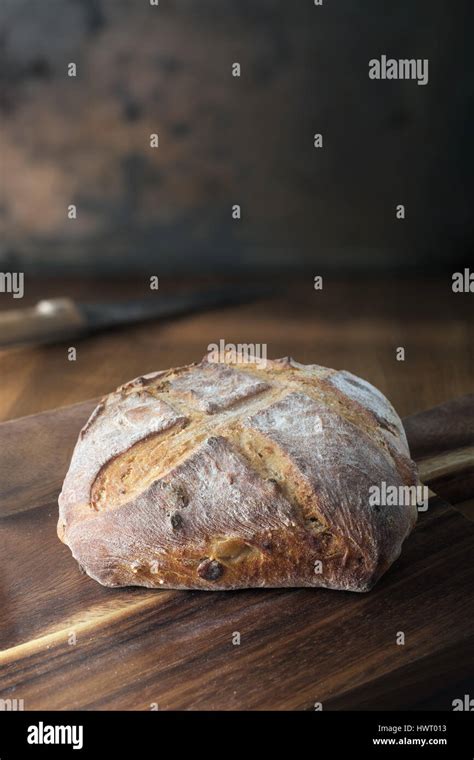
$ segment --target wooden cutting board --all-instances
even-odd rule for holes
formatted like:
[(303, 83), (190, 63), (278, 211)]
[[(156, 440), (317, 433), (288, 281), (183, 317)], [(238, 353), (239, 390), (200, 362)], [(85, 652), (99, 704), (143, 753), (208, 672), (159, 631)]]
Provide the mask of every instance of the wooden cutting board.
[(92, 401), (0, 424), (0, 556), (1, 560), (0, 671), (0, 699), (23, 699), (25, 709), (311, 709), (320, 702), (324, 709), (451, 708), (451, 702), (474, 688), (474, 523), (445, 501), (467, 502), (474, 494), (473, 397), (405, 420), (412, 451), (426, 482), (445, 498), (433, 497), (395, 565), (368, 595), (319, 589), (251, 590), (232, 592), (185, 592), (138, 589), (107, 589), (81, 574), (69, 551), (56, 537), (57, 499), (77, 435), (96, 402)]

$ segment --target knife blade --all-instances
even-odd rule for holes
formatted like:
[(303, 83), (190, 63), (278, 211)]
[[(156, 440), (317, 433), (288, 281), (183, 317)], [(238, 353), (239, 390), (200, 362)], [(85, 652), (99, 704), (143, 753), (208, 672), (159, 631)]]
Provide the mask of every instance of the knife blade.
[(243, 288), (234, 285), (199, 291), (192, 291), (169, 295), (156, 294), (147, 298), (123, 301), (87, 303), (79, 303), (69, 298), (59, 298), (43, 300), (31, 307), (0, 312), (0, 347), (9, 347), (26, 343), (48, 343), (72, 337), (80, 337), (102, 330), (125, 325), (129, 325), (153, 319), (166, 319), (213, 308), (239, 304), (272, 294), (270, 288), (257, 285), (250, 285)]

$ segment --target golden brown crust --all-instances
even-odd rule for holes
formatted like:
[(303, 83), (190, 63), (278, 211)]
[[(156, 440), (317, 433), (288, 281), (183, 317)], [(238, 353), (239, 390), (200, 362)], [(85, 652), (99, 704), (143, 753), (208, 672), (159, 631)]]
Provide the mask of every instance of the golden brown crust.
[(163, 588), (229, 589), (260, 586), (317, 586), (358, 591), (368, 590), (400, 553), (402, 543), (417, 521), (415, 504), (375, 508), (369, 505), (369, 490), (372, 485), (417, 486), (416, 465), (411, 461), (401, 421), (379, 390), (347, 372), (340, 372), (286, 358), (267, 362), (266, 368), (258, 364), (232, 365), (207, 361), (138, 378), (104, 398), (82, 431), (61, 493), (58, 533), (86, 572), (105, 586), (139, 585)]

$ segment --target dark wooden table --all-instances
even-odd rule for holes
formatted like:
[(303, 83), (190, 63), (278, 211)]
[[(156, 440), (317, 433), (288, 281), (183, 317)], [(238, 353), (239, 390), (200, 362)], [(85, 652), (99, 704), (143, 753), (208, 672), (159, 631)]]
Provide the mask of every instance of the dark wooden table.
[[(326, 282), (323, 293), (313, 291), (311, 279), (291, 283), (287, 294), (276, 299), (184, 318), (172, 322), (128, 328), (77, 341), (77, 362), (67, 361), (67, 344), (0, 352), (0, 414), (7, 423), (0, 426), (0, 439), (5, 461), (0, 516), (2, 612), (0, 626), (0, 698), (24, 698), (26, 708), (150, 709), (156, 703), (160, 709), (311, 709), (321, 700), (325, 709), (450, 708), (452, 699), (468, 692), (474, 670), (473, 573), (474, 526), (464, 515), (472, 514), (472, 500), (460, 506), (464, 514), (435, 498), (407, 543), (401, 558), (370, 594), (362, 595), (322, 590), (257, 590), (223, 594), (103, 588), (80, 573), (68, 550), (56, 538), (57, 496), (70, 452), (89, 405), (14, 421), (18, 417), (91, 399), (140, 373), (200, 359), (211, 341), (267, 343), (270, 358), (290, 354), (299, 360), (348, 369), (378, 385), (404, 416), (472, 391), (472, 330), (469, 297), (452, 295), (448, 282)], [(62, 294), (91, 299), (139, 296), (147, 292), (144, 282), (115, 283), (57, 282), (37, 285), (27, 300)], [(406, 645), (397, 647), (395, 638), (400, 630), (406, 634)], [(404, 346), (406, 362), (396, 362), (395, 350)], [(233, 632), (241, 632), (241, 646), (232, 646)]]
[[(391, 278), (340, 280), (326, 276), (323, 291), (314, 291), (312, 276), (295, 279), (282, 278), (261, 283), (277, 292), (283, 287), (286, 294), (251, 304), (204, 313), (166, 322), (155, 322), (102, 333), (73, 343), (77, 350), (77, 362), (69, 362), (67, 356), (68, 343), (0, 351), (0, 422), (101, 396), (131, 378), (146, 372), (199, 360), (206, 352), (208, 344), (223, 338), (230, 343), (267, 343), (269, 358), (291, 355), (300, 362), (347, 369), (366, 378), (387, 394), (402, 418), (474, 390), (474, 326), (471, 295), (452, 293), (450, 276), (436, 280)], [(62, 279), (44, 280), (27, 278), (24, 300), (14, 300), (9, 296), (0, 296), (0, 308), (21, 308), (43, 298), (67, 295), (85, 301), (124, 299), (150, 296), (148, 277), (131, 279)], [(191, 287), (210, 287), (222, 281), (206, 279), (183, 282), (161, 278), (160, 293), (164, 294)], [(396, 349), (399, 345), (405, 348), (405, 362), (396, 361)], [(474, 518), (474, 504), (467, 504), (467, 512)], [(239, 286), (239, 280), (226, 280)]]
[[(210, 343), (223, 338), (232, 343), (247, 342), (267, 343), (269, 358), (291, 355), (300, 362), (347, 369), (373, 382), (389, 397), (402, 417), (472, 391), (474, 384), (474, 325), (472, 317), (472, 295), (451, 293), (451, 280), (448, 274), (444, 280), (365, 280), (341, 281), (326, 277), (323, 291), (314, 291), (311, 275), (293, 282), (275, 281), (275, 289), (288, 284), (288, 291), (284, 296), (238, 307), (209, 312), (166, 323), (154, 322), (102, 334), (74, 343), (79, 351), (76, 363), (67, 361), (67, 344), (0, 351), (0, 420), (6, 420), (80, 401), (105, 393), (130, 378), (144, 372), (188, 363), (200, 359)], [(24, 300), (13, 300), (10, 296), (0, 295), (0, 308), (20, 308), (42, 298), (67, 295), (84, 300), (109, 300), (150, 295), (147, 279), (90, 281), (86, 279), (42, 281), (27, 279)], [(184, 285), (161, 278), (160, 293), (169, 293)], [(395, 353), (397, 346), (405, 346), (406, 360), (398, 363)], [(209, 280), (195, 280), (185, 285), (199, 287), (211, 284)]]

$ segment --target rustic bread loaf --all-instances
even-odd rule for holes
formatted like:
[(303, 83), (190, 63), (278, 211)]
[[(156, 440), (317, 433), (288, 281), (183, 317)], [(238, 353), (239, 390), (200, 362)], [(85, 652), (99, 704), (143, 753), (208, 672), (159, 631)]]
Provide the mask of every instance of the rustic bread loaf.
[(81, 432), (59, 500), (60, 510), (58, 533), (84, 570), (93, 578), (107, 586), (139, 585), (148, 587), (209, 590), (254, 587), (318, 586), (357, 591), (367, 591), (400, 554), (402, 542), (416, 524), (416, 505), (382, 506), (369, 504), (369, 490), (372, 485), (411, 486), (418, 484), (416, 468), (411, 460), (401, 421), (388, 401), (375, 387), (345, 371), (337, 371), (284, 358), (261, 364), (233, 365), (206, 361), (137, 378), (103, 399)]

